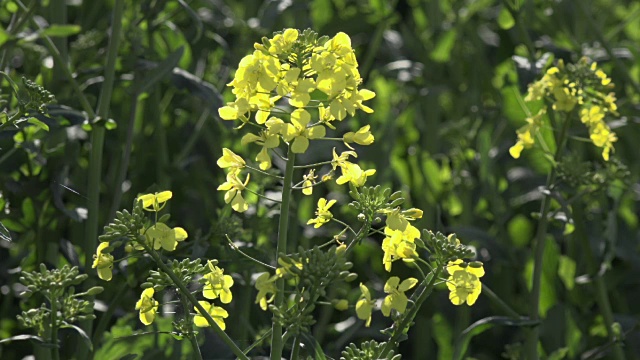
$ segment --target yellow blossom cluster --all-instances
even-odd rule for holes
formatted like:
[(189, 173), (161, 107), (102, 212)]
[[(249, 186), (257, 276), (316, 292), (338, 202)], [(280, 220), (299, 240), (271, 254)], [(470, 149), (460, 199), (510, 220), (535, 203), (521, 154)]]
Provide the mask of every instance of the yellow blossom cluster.
[[(609, 115), (617, 115), (616, 95), (610, 91), (614, 85), (604, 71), (598, 68), (595, 62), (588, 65), (586, 59), (582, 59), (578, 64), (565, 66), (561, 59), (557, 66), (549, 68), (543, 77), (529, 86), (525, 101), (549, 100), (552, 104), (552, 109), (559, 112), (571, 112), (578, 108), (581, 121), (588, 129), (591, 142), (596, 146), (602, 149), (602, 156), (605, 161), (609, 160), (610, 154), (613, 149), (613, 143), (617, 141), (617, 136), (605, 122), (605, 118)], [(519, 158), (522, 150), (533, 147), (535, 143), (537, 134), (543, 124), (544, 108), (536, 115), (526, 119), (527, 123), (517, 131), (518, 140), (515, 145), (510, 148), (510, 154), (515, 158)]]
[[(230, 275), (224, 274), (224, 270), (213, 264), (216, 262), (208, 261), (209, 272), (204, 275), (205, 285), (203, 289), (203, 296), (207, 299), (219, 299), (222, 303), (227, 304), (232, 301), (232, 293), (230, 289), (234, 283), (233, 279)], [(213, 319), (216, 324), (224, 331), (226, 327), (224, 319), (228, 317), (228, 311), (207, 301), (199, 301), (199, 303), (204, 309)], [(210, 325), (206, 318), (202, 315), (197, 307), (194, 307), (196, 314), (194, 317), (194, 324), (198, 327), (209, 327)]]
[[(239, 120), (244, 125), (251, 122), (257, 132), (244, 134), (241, 145), (255, 144), (261, 147), (255, 158), (260, 170), (265, 171), (272, 167), (271, 155), (284, 143), (292, 153), (306, 153), (312, 140), (323, 139), (335, 140), (341, 138), (326, 138), (327, 128), (335, 130), (334, 122), (344, 120), (348, 115), (353, 116), (359, 110), (369, 113), (374, 111), (363, 103), (375, 97), (375, 92), (358, 88), (362, 81), (350, 37), (341, 31), (332, 38), (320, 37), (309, 29), (302, 32), (295, 29), (286, 29), (270, 38), (263, 38), (262, 43), (256, 43), (254, 52), (242, 58), (232, 81), (228, 84), (235, 99), (219, 109), (218, 114), (224, 120)], [(248, 210), (248, 205), (241, 193), (248, 186), (249, 176), (242, 180), (240, 174), (246, 163), (242, 158), (225, 148), (218, 164), (222, 168), (228, 168), (227, 181), (217, 188), (225, 192), (225, 200), (235, 211), (242, 212)], [(338, 185), (349, 182), (361, 187), (368, 177), (374, 174), (376, 170), (363, 170), (360, 166), (345, 160), (338, 163), (332, 163), (334, 172), (339, 166), (343, 173), (337, 180)], [(342, 138), (345, 145), (353, 150), (350, 144), (371, 145), (375, 139), (370, 130), (370, 125), (366, 125), (354, 132), (346, 132)], [(316, 177), (311, 171), (303, 180), (302, 190), (305, 195), (311, 195)], [(327, 181), (333, 172), (322, 178)], [(350, 151), (351, 156), (357, 157), (354, 151)]]

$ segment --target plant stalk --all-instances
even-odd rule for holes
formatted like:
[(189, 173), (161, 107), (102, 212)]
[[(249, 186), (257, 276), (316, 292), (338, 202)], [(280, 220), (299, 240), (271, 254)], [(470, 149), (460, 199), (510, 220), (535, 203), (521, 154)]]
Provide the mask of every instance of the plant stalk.
[[(280, 253), (287, 253), (287, 241), (292, 183), (295, 160), (295, 156), (289, 144), (288, 148), (286, 166), (282, 194), (282, 199), (278, 231), (278, 239), (276, 251), (276, 260)], [(281, 325), (274, 321), (272, 325), (271, 359), (282, 359), (283, 344), (282, 333), (283, 330)], [(275, 301), (274, 305), (279, 308), (283, 307), (284, 301), (284, 287), (285, 283), (283, 278), (279, 278), (276, 282), (277, 291), (275, 297)]]
[(144, 247), (146, 252), (150, 254), (160, 269), (170, 277), (173, 282), (178, 288), (181, 294), (186, 297), (189, 301), (209, 323), (214, 331), (239, 359), (246, 360), (250, 360), (235, 343), (217, 324), (211, 316), (200, 304), (193, 294), (189, 290), (179, 277), (164, 263), (156, 251), (150, 248), (148, 245), (141, 243)]
[(188, 301), (186, 299), (184, 295), (179, 297), (182, 305), (184, 309), (184, 315), (186, 320), (190, 325), (189, 331), (187, 336), (191, 344), (192, 348), (197, 360), (203, 360), (199, 345), (196, 337), (192, 330), (193, 328), (193, 321), (189, 314), (190, 314), (190, 310), (188, 305)]
[[(536, 231), (534, 257), (534, 264), (532, 284), (532, 289), (530, 295), (530, 301), (529, 316), (530, 320), (539, 321), (540, 319), (539, 310), (542, 272), (543, 268), (543, 258), (548, 225), (549, 221), (548, 216), (551, 200), (549, 196), (543, 194), (540, 210), (540, 220)], [(572, 118), (573, 112), (567, 114), (559, 136), (556, 141), (557, 147), (554, 156), (554, 166), (548, 175), (545, 187), (545, 190), (549, 190), (555, 182), (557, 175), (555, 164), (566, 143), (566, 135)], [(530, 329), (527, 335), (525, 346), (526, 359), (533, 360), (538, 360), (539, 325)]]
[(51, 339), (50, 341), (53, 345), (51, 349), (51, 356), (53, 360), (58, 360), (60, 359), (58, 339), (58, 327), (57, 323), (58, 303), (58, 297), (53, 294), (50, 300), (51, 306), (51, 313), (50, 317), (51, 325), (50, 323), (51, 331)]
[[(95, 124), (92, 129), (90, 163), (88, 178), (88, 215), (83, 246), (85, 257), (85, 269), (90, 269), (92, 265), (92, 259), (90, 255), (95, 251), (98, 234), (100, 203), (100, 189), (102, 174), (102, 160), (105, 134), (106, 130), (103, 124)], [(113, 8), (111, 34), (108, 47), (104, 78), (97, 107), (96, 116), (106, 120), (109, 115), (109, 107), (111, 100), (115, 75), (115, 69), (119, 46), (123, 15), (124, 0), (116, 0)], [(88, 358), (89, 348), (82, 342), (78, 342), (78, 358)], [(87, 320), (80, 323), (82, 329), (91, 337), (93, 320)], [(95, 282), (91, 276), (87, 281), (86, 287), (92, 287)], [(93, 297), (88, 297), (87, 301), (93, 301)], [(90, 121), (95, 120), (91, 116)]]

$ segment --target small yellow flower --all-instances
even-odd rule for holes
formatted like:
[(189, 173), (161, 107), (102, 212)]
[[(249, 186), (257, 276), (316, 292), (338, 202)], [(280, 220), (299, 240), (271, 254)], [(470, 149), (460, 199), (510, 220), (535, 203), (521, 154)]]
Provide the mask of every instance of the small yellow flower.
[(203, 296), (208, 299), (215, 299), (219, 297), (222, 303), (229, 304), (232, 300), (232, 294), (230, 288), (234, 283), (233, 278), (229, 275), (223, 274), (224, 270), (217, 267), (210, 262), (208, 262), (210, 272), (203, 276), (206, 280), (206, 284), (203, 289)]
[(420, 237), (420, 231), (415, 227), (409, 224), (407, 224), (404, 231), (398, 230), (394, 230), (386, 226), (384, 230), (386, 236), (382, 243), (382, 250), (384, 251), (383, 262), (386, 271), (391, 271), (392, 263), (397, 260), (401, 259), (406, 262), (414, 261), (418, 256), (416, 250), (415, 239)]
[(291, 148), (294, 153), (303, 153), (308, 149), (310, 139), (315, 139), (324, 137), (326, 133), (326, 128), (322, 125), (318, 125), (308, 128), (307, 126), (311, 119), (311, 115), (305, 109), (296, 109), (291, 114), (291, 124), (287, 124), (287, 129), (286, 134), (282, 137), (288, 142), (293, 141)]
[(143, 291), (140, 298), (135, 305), (135, 309), (140, 311), (139, 316), (140, 321), (145, 325), (150, 325), (154, 321), (157, 311), (159, 303), (153, 298), (154, 294), (154, 288), (148, 288)]
[(384, 292), (388, 294), (383, 301), (381, 309), (384, 316), (388, 317), (393, 308), (401, 314), (405, 312), (408, 303), (408, 299), (404, 292), (414, 287), (418, 284), (418, 280), (414, 278), (410, 278), (406, 279), (400, 283), (400, 279), (397, 277), (392, 277), (385, 283)]
[(336, 179), (336, 184), (341, 185), (350, 182), (356, 187), (360, 187), (364, 185), (368, 177), (373, 175), (377, 172), (375, 169), (364, 170), (357, 164), (346, 162), (341, 168), (342, 175)]
[[(206, 311), (213, 319), (216, 324), (224, 331), (226, 327), (224, 320), (226, 318), (229, 316), (227, 311), (221, 307), (217, 307), (210, 303), (206, 301), (197, 301)], [(206, 318), (201, 314), (197, 307), (194, 307), (196, 314), (194, 317), (194, 324), (198, 327), (209, 327), (210, 325)]]
[(360, 283), (361, 295), (359, 299), (356, 304), (356, 313), (358, 318), (366, 321), (365, 327), (369, 327), (371, 322), (371, 317), (372, 311), (375, 305), (375, 301), (371, 299), (371, 295), (369, 290), (364, 284)]
[[(276, 287), (275, 282), (277, 280), (277, 276), (271, 276), (266, 272), (260, 275), (256, 280), (255, 286), (258, 291), (256, 298), (255, 303), (259, 303), (262, 310), (267, 311), (267, 305), (273, 301), (275, 296), (276, 291)], [(271, 294), (271, 296), (268, 295)]]
[(603, 120), (605, 115), (604, 109), (597, 105), (589, 108), (583, 108), (580, 113), (580, 118), (583, 124), (588, 126), (592, 126), (597, 124)]
[(470, 306), (474, 304), (478, 298), (481, 292), (482, 284), (479, 279), (481, 277), (485, 274), (483, 266), (475, 267), (469, 265), (465, 266), (460, 266), (464, 262), (459, 259), (448, 263), (447, 270), (450, 275), (446, 283), (450, 293), (449, 298), (454, 305), (463, 305), (465, 302)]
[(221, 168), (226, 168), (237, 169), (245, 167), (246, 163), (240, 156), (236, 154), (228, 148), (223, 148), (223, 154), (217, 161), (217, 165)]
[(224, 120), (235, 120), (243, 118), (246, 118), (246, 114), (250, 111), (250, 105), (248, 100), (244, 98), (239, 98), (234, 102), (227, 103), (227, 105), (220, 108), (218, 111), (219, 116)]
[(164, 206), (167, 201), (172, 198), (172, 191), (163, 191), (159, 193), (141, 195), (137, 199), (137, 201), (142, 201), (144, 210), (157, 212), (161, 210)]
[(173, 251), (176, 249), (178, 242), (183, 241), (189, 237), (187, 233), (182, 227), (170, 228), (165, 224), (160, 222), (151, 226), (145, 233), (148, 245), (153, 246), (154, 250), (158, 250), (162, 248), (167, 251)]
[(272, 165), (271, 158), (267, 150), (278, 147), (280, 142), (279, 137), (277, 133), (272, 133), (268, 130), (264, 130), (258, 135), (251, 133), (246, 134), (241, 140), (242, 145), (246, 145), (250, 143), (254, 142), (263, 147), (256, 157), (255, 160), (259, 162), (259, 166), (261, 170), (266, 170), (270, 169)]
[(336, 202), (336, 200), (332, 200), (328, 201), (324, 198), (320, 198), (317, 203), (316, 218), (310, 219), (307, 223), (307, 225), (314, 224), (314, 228), (318, 228), (331, 220), (333, 216), (329, 210)]
[(93, 257), (94, 257), (94, 261), (91, 268), (97, 268), (99, 278), (106, 281), (110, 281), (112, 278), (112, 273), (114, 258), (111, 254), (102, 252), (109, 246), (109, 242), (101, 242), (98, 247), (96, 253)]
[(613, 149), (613, 143), (617, 141), (617, 136), (609, 127), (604, 121), (600, 121), (600, 122), (593, 126), (589, 130), (590, 134), (590, 138), (595, 146), (603, 148), (602, 155), (604, 160), (607, 161), (609, 160), (611, 150)]
[(354, 149), (348, 144), (354, 142), (360, 145), (371, 145), (374, 141), (374, 137), (370, 131), (370, 125), (366, 125), (355, 132), (348, 132), (343, 135), (343, 140), (346, 146), (352, 149)]
[(315, 174), (315, 169), (311, 169), (307, 175), (303, 175), (302, 193), (305, 195), (312, 195), (313, 189), (313, 185), (315, 184), (315, 180), (317, 177)]
[(224, 199), (227, 204), (231, 203), (232, 209), (238, 212), (243, 212), (248, 210), (248, 204), (242, 196), (241, 192), (244, 190), (248, 183), (250, 178), (250, 174), (248, 174), (244, 183), (238, 178), (239, 172), (240, 174), (240, 169), (234, 169), (227, 174), (227, 181), (219, 186), (216, 190), (223, 191), (227, 191), (225, 194)]

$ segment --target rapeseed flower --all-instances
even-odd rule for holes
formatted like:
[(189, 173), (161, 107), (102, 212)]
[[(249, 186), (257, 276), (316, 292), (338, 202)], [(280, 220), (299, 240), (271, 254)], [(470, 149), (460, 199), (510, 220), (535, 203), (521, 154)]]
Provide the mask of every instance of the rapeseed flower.
[(409, 224), (408, 223), (404, 230), (394, 230), (388, 227), (385, 227), (384, 232), (386, 236), (382, 243), (382, 250), (384, 251), (383, 262), (386, 271), (391, 271), (392, 263), (397, 260), (401, 259), (406, 262), (414, 261), (418, 256), (416, 249), (415, 239), (420, 237), (420, 231), (415, 227)]
[(232, 300), (232, 293), (230, 289), (234, 283), (233, 278), (229, 275), (224, 274), (224, 270), (214, 265), (208, 261), (208, 265), (210, 272), (204, 275), (206, 283), (203, 289), (203, 296), (208, 299), (213, 299), (220, 298), (221, 303), (229, 304)]
[(447, 287), (450, 291), (449, 300), (455, 305), (463, 305), (465, 302), (470, 306), (474, 304), (478, 298), (481, 292), (482, 284), (478, 278), (483, 277), (485, 273), (482, 265), (478, 266), (473, 266), (465, 264), (460, 259), (448, 263), (447, 270), (450, 275), (446, 283)]
[(365, 321), (365, 327), (369, 327), (371, 322), (371, 317), (372, 311), (375, 305), (375, 301), (371, 297), (370, 291), (364, 284), (360, 283), (361, 296), (360, 297), (356, 304), (356, 313), (358, 318)]
[(291, 148), (294, 153), (304, 153), (307, 149), (309, 145), (309, 139), (315, 139), (324, 137), (326, 133), (326, 129), (322, 125), (318, 125), (308, 128), (307, 126), (311, 119), (311, 115), (305, 109), (295, 109), (291, 115), (291, 123), (287, 125), (287, 129), (285, 134), (282, 135), (287, 142), (293, 141)]
[(388, 317), (393, 308), (401, 314), (405, 312), (408, 302), (408, 297), (403, 293), (414, 287), (418, 284), (418, 280), (414, 278), (408, 278), (400, 283), (399, 277), (393, 277), (389, 278), (384, 287), (384, 292), (388, 294), (383, 301), (381, 309), (384, 316)]
[(274, 300), (276, 291), (277, 291), (275, 283), (278, 277), (276, 276), (271, 276), (266, 272), (260, 275), (256, 280), (255, 286), (258, 291), (256, 298), (255, 303), (259, 303), (262, 310), (267, 311), (267, 305)]
[(114, 257), (110, 254), (103, 251), (110, 246), (108, 242), (101, 242), (98, 247), (96, 253), (93, 257), (94, 261), (91, 268), (96, 268), (98, 273), (99, 278), (106, 281), (110, 281), (112, 278), (112, 273)]
[(135, 309), (139, 311), (139, 318), (141, 322), (145, 325), (150, 325), (154, 321), (157, 311), (159, 303), (153, 298), (154, 294), (154, 288), (148, 288), (143, 291), (140, 298), (135, 305)]
[(328, 201), (324, 198), (319, 198), (317, 205), (317, 209), (315, 213), (316, 217), (317, 218), (311, 219), (307, 222), (307, 225), (314, 224), (314, 228), (318, 228), (331, 220), (333, 217), (332, 213), (328, 210), (336, 203), (336, 200), (332, 200)]
[(158, 250), (162, 248), (167, 251), (173, 251), (176, 249), (178, 242), (183, 241), (189, 236), (183, 228), (179, 227), (171, 228), (164, 223), (158, 222), (147, 229), (145, 233), (148, 245), (154, 247), (154, 250)]
[(137, 201), (142, 201), (144, 210), (157, 212), (161, 210), (165, 205), (168, 200), (172, 198), (172, 191), (163, 191), (159, 193), (141, 195), (137, 199)]
[(246, 180), (243, 183), (238, 177), (240, 173), (240, 169), (232, 169), (227, 175), (227, 181), (219, 186), (216, 190), (223, 191), (227, 191), (224, 197), (225, 203), (231, 204), (232, 209), (238, 212), (243, 212), (248, 210), (248, 204), (242, 196), (242, 192), (246, 187), (248, 183), (250, 178), (250, 174), (247, 174)]
[(349, 144), (354, 142), (360, 145), (371, 145), (374, 141), (374, 137), (370, 131), (370, 125), (366, 125), (355, 132), (348, 132), (343, 135), (343, 140), (346, 146), (353, 149)]
[[(207, 301), (197, 301), (204, 309), (213, 319), (214, 321), (222, 330), (226, 330), (226, 325), (224, 319), (228, 317), (228, 312), (224, 309), (220, 307), (215, 306)], [(201, 314), (197, 307), (194, 307), (196, 314), (194, 317), (194, 324), (198, 327), (209, 327), (210, 325), (206, 318)]]

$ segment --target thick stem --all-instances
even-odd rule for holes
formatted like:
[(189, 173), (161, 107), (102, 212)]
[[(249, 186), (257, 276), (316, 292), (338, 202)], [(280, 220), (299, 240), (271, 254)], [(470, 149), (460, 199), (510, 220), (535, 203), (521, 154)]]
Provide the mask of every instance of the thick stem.
[[(281, 253), (287, 253), (287, 243), (288, 225), (290, 205), (292, 182), (295, 160), (295, 154), (291, 149), (290, 144), (288, 149), (284, 180), (282, 194), (282, 199), (278, 231), (278, 239), (276, 253), (276, 258)], [(281, 325), (274, 321), (272, 327), (271, 355), (271, 359), (281, 359), (282, 355), (283, 345), (282, 332), (283, 330)], [(280, 309), (284, 303), (284, 287), (285, 283), (283, 278), (279, 278), (276, 282), (277, 290), (274, 305)]]
[(414, 304), (409, 311), (405, 313), (404, 317), (398, 326), (394, 328), (393, 334), (377, 358), (384, 358), (396, 345), (399, 338), (415, 317), (420, 309), (422, 304), (426, 300), (433, 290), (435, 283), (439, 278), (444, 268), (442, 265), (438, 265), (438, 267), (431, 272), (431, 278), (428, 277), (423, 280), (426, 284), (423, 291), (419, 294)]
[[(98, 234), (100, 203), (100, 190), (104, 141), (106, 129), (102, 124), (95, 124), (91, 136), (91, 144), (90, 165), (88, 177), (88, 217), (84, 239), (85, 269), (90, 269), (92, 265), (92, 259), (90, 255), (95, 251)], [(104, 119), (108, 118), (115, 74), (115, 69), (121, 34), (124, 0), (115, 0), (112, 16), (112, 25), (106, 60), (104, 78), (97, 107), (96, 115)], [(78, 358), (88, 358), (89, 348), (82, 342), (78, 342)], [(82, 329), (91, 337), (93, 320), (87, 320), (80, 323)], [(90, 287), (94, 285), (94, 278), (90, 277), (85, 286)], [(88, 297), (87, 301), (92, 301), (94, 297)]]
[[(548, 223), (548, 216), (551, 200), (549, 196), (543, 194), (540, 212), (540, 220), (537, 228), (535, 240), (534, 267), (533, 271), (532, 288), (530, 295), (530, 301), (529, 316), (530, 320), (539, 321), (539, 311), (542, 271), (543, 267), (543, 259)], [(525, 344), (526, 358), (530, 360), (538, 360), (539, 326), (535, 326), (529, 330)], [(569, 113), (566, 117), (562, 128), (556, 142), (557, 146), (554, 156), (556, 162), (566, 143), (566, 136), (571, 120), (573, 113)], [(548, 175), (545, 187), (545, 190), (549, 191), (555, 182), (557, 174), (554, 163), (554, 167)]]
[(145, 244), (143, 244), (146, 252), (150, 254), (160, 269), (169, 276), (182, 295), (186, 297), (187, 299), (209, 323), (214, 331), (239, 359), (250, 360), (235, 343), (217, 324), (211, 316), (202, 306), (180, 278), (164, 263), (156, 251), (152, 249)]
[(50, 342), (54, 345), (51, 349), (51, 356), (53, 360), (59, 360), (60, 358), (59, 354), (58, 333), (57, 317), (58, 309), (58, 296), (53, 295), (51, 300), (50, 298), (51, 308), (50, 320), (51, 322), (50, 326), (51, 328), (51, 337)]
[(584, 253), (583, 259), (586, 263), (588, 273), (593, 276), (596, 294), (596, 300), (603, 317), (604, 323), (607, 330), (607, 334), (609, 341), (613, 343), (613, 357), (617, 360), (623, 360), (626, 358), (620, 342), (616, 340), (616, 336), (612, 327), (614, 323), (613, 313), (607, 292), (606, 284), (600, 271), (598, 263), (593, 253), (585, 226), (587, 222), (584, 215), (584, 209), (580, 206), (575, 206), (573, 212), (574, 222), (576, 226), (574, 239), (579, 240)]

